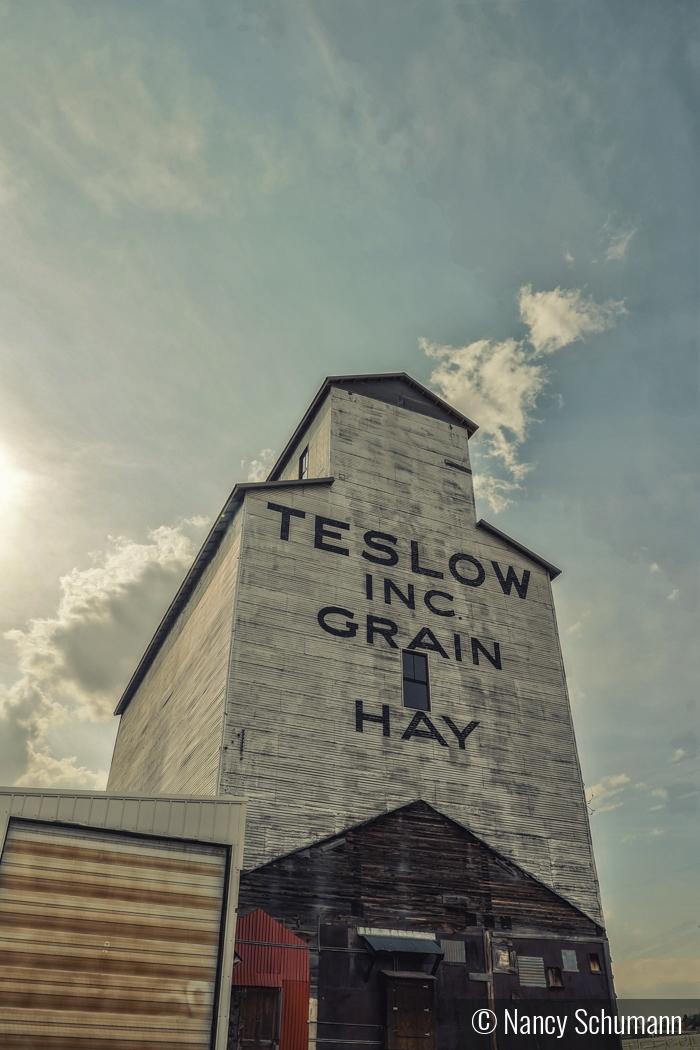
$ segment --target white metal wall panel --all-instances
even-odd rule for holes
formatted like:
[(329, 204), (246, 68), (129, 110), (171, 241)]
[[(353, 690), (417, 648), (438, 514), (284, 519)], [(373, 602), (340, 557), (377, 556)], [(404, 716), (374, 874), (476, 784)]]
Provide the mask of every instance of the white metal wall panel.
[(145, 1050), (167, 1046), (188, 1050), (210, 1047), (225, 892), (227, 850), (225, 846), (125, 834), (96, 828), (78, 828), (11, 818), (0, 864), (0, 1045), (5, 1050)]

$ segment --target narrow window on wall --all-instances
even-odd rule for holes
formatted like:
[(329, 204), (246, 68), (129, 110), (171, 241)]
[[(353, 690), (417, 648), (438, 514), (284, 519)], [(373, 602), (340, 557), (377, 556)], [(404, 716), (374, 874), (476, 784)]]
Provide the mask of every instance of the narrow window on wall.
[(592, 953), (588, 955), (589, 967), (590, 972), (595, 973), (602, 973), (602, 969), (599, 957), (597, 953)]
[(298, 469), (298, 477), (300, 480), (307, 479), (309, 474), (309, 449), (307, 445), (299, 458)]
[(558, 967), (547, 967), (547, 983), (549, 988), (563, 988), (562, 970)]
[(402, 656), (403, 688), (403, 701), (405, 707), (421, 710), (430, 710), (428, 675), (428, 658), (420, 653), (403, 651)]

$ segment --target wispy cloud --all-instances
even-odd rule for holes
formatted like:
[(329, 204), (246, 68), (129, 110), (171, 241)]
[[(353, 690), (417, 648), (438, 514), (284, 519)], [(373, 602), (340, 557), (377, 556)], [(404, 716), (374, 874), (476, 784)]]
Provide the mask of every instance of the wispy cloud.
[(181, 527), (163, 526), (151, 532), (148, 544), (121, 538), (112, 539), (110, 550), (93, 555), (93, 565), (86, 569), (75, 569), (61, 580), (61, 599), (54, 617), (32, 620), (25, 630), (12, 630), (5, 635), (16, 647), (20, 676), (12, 686), (0, 690), (0, 759), (17, 783), (44, 786), (100, 787), (107, 773), (79, 765), (75, 756), (53, 755), (50, 739), (58, 733), (65, 737), (67, 726), (108, 718), (120, 689), (126, 682), (147, 637), (156, 624), (193, 556), (194, 542)]
[(587, 802), (595, 812), (600, 813), (612, 810), (623, 804), (617, 797), (630, 781), (629, 775), (622, 773), (601, 778), (599, 782), (587, 788)]
[(32, 78), (25, 78), (22, 107), (18, 115), (28, 138), (53, 158), (59, 169), (108, 212), (124, 202), (163, 212), (208, 212), (226, 193), (224, 184), (211, 177), (206, 156), (214, 103), (205, 81), (194, 76), (181, 53), (166, 50), (154, 61), (144, 45), (132, 36), (108, 40), (95, 25), (81, 23), (56, 39), (55, 49)]
[(686, 731), (675, 736), (671, 741), (671, 745), (674, 749), (674, 753), (672, 761), (679, 762), (688, 759), (692, 759), (696, 757), (699, 749), (698, 738), (695, 732), (691, 731)]
[(484, 499), (496, 514), (506, 509), (513, 502), (512, 495), (520, 490), (520, 486), (515, 482), (481, 473), (473, 476), (474, 490), (477, 499)]
[(254, 482), (265, 481), (275, 461), (276, 457), (275, 451), (269, 448), (263, 448), (257, 457), (249, 461), (245, 460), (240, 461), (242, 469), (247, 470), (247, 480)]
[(596, 303), (577, 289), (534, 292), (531, 286), (522, 286), (518, 299), (520, 315), (529, 330), (527, 338), (519, 341), (512, 338), (501, 341), (480, 340), (462, 347), (439, 345), (421, 337), (418, 344), (425, 354), (438, 362), (429, 379), (445, 399), (478, 421), (485, 447), (481, 454), (499, 462), (511, 477), (503, 479), (480, 473), (475, 474), (475, 488), (496, 513), (508, 506), (531, 465), (520, 461), (519, 451), (533, 425), (538, 398), (549, 382), (547, 369), (542, 359), (565, 346), (610, 328), (625, 310), (623, 302)]
[(608, 240), (608, 245), (604, 253), (605, 262), (614, 261), (624, 262), (629, 246), (633, 238), (638, 231), (638, 227), (629, 223), (618, 224), (612, 216), (604, 225), (602, 233), (603, 237)]
[(590, 617), (591, 613), (590, 609), (587, 609), (582, 612), (578, 621), (567, 627), (565, 632), (567, 636), (579, 635), (582, 633), (585, 621)]

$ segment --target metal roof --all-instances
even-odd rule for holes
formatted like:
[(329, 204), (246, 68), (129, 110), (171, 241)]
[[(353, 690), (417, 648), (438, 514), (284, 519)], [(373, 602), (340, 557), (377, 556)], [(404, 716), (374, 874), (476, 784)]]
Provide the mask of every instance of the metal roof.
[(249, 482), (236, 485), (218, 517), (163, 618), (120, 699), (113, 714), (121, 715), (141, 683), (169, 632), (194, 591), (205, 569), (216, 553), (231, 522), (248, 491), (262, 491), (306, 486), (333, 485), (334, 477), (312, 479), (279, 481)]
[(404, 979), (426, 981), (434, 981), (437, 979), (435, 975), (425, 973), (421, 971), (405, 971), (383, 970), (380, 972), (390, 979)]
[(381, 936), (366, 934), (362, 934), (363, 938), (375, 952), (402, 953), (443, 956), (445, 950), (435, 941), (423, 936)]
[(562, 570), (535, 553), (525, 546), (512, 538), (481, 518), (476, 524), (476, 527), (484, 530), (499, 538), (515, 549), (540, 565), (548, 571), (550, 579), (554, 579), (561, 574)]
[(467, 429), (470, 438), (478, 428), (478, 425), (450, 405), (405, 372), (393, 372), (350, 375), (328, 376), (324, 381), (298, 426), (278, 459), (269, 476), (270, 480), (277, 478), (284, 468), (294, 448), (322, 405), (331, 387), (358, 383), (401, 382), (414, 389), (435, 406), (453, 419), (455, 423)]

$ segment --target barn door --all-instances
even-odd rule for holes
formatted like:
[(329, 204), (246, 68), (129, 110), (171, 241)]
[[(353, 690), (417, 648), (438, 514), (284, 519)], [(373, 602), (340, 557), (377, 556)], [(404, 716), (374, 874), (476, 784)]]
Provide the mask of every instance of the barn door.
[(386, 1029), (386, 1050), (436, 1050), (434, 989), (435, 985), (435, 978), (426, 974), (384, 971), (386, 980), (386, 1002), (387, 1006)]
[(229, 1050), (276, 1050), (279, 1041), (281, 989), (268, 987), (233, 987)]

